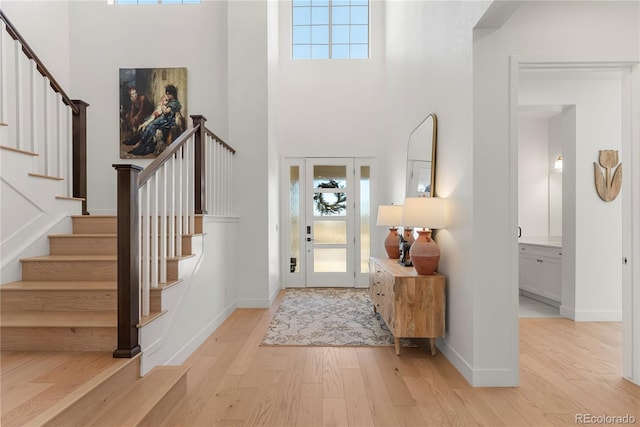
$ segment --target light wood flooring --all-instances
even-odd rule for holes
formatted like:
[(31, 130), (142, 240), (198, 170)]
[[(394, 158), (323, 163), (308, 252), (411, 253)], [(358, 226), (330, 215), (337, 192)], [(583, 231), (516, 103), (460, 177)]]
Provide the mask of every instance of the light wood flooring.
[(640, 388), (622, 379), (621, 323), (577, 323), (564, 319), (521, 319), (521, 385), (517, 388), (472, 388), (439, 352), (434, 358), (421, 348), (403, 348), (400, 358), (395, 355), (393, 347), (277, 347), (259, 346), (277, 305), (270, 309), (238, 310), (214, 333), (186, 363), (190, 366), (187, 396), (175, 409), (164, 426), (474, 426), (576, 426), (576, 414), (634, 416), (640, 425)]
[[(230, 316), (185, 363), (189, 368), (186, 395), (161, 426), (449, 426), (576, 426), (576, 414), (619, 416), (631, 415), (640, 426), (640, 388), (621, 378), (621, 323), (578, 323), (563, 319), (520, 319), (521, 385), (516, 388), (472, 388), (439, 352), (434, 358), (421, 348), (403, 348), (399, 358), (392, 347), (271, 347), (259, 345), (280, 300), (271, 309), (239, 309)], [(2, 405), (17, 406), (17, 395), (7, 395), (3, 384)]]

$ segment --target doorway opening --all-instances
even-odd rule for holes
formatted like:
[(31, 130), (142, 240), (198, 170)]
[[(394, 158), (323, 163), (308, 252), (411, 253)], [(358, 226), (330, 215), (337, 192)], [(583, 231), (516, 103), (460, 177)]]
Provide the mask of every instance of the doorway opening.
[[(633, 188), (638, 185), (637, 170), (633, 171), (638, 148), (632, 142), (637, 135), (638, 124), (633, 115), (639, 101), (631, 88), (638, 86), (638, 69), (634, 64), (582, 63), (528, 63), (521, 59), (515, 62), (513, 87), (517, 89), (512, 100), (512, 148), (517, 152), (519, 139), (517, 122), (519, 105), (570, 105), (576, 121), (574, 142), (561, 146), (563, 165), (562, 181), (561, 276), (560, 312), (562, 316), (577, 321), (593, 321), (620, 322), (623, 377), (637, 383), (640, 379), (638, 359), (638, 341), (640, 334), (632, 327), (638, 315), (637, 281), (634, 268), (623, 261), (633, 258), (633, 251), (637, 244), (637, 233), (634, 233), (638, 214)], [(594, 168), (600, 150), (617, 150), (625, 167), (624, 187), (619, 200), (608, 203), (599, 199), (594, 186)], [(523, 268), (521, 263), (514, 275), (518, 284)], [(516, 172), (512, 175), (519, 176), (518, 164), (514, 161), (512, 165)], [(511, 205), (517, 210), (521, 193)], [(589, 242), (595, 236), (598, 244), (594, 247)], [(515, 245), (520, 252), (522, 245)]]

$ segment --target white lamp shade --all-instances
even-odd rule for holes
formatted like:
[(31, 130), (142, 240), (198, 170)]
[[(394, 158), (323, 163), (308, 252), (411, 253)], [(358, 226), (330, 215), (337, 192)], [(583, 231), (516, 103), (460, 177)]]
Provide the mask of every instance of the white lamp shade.
[(406, 227), (420, 227), (434, 229), (438, 229), (445, 228), (445, 203), (444, 199), (432, 197), (418, 197), (414, 198), (406, 198), (403, 210), (402, 224)]
[(377, 221), (376, 225), (381, 226), (397, 226), (402, 224), (402, 219), (403, 205), (379, 205), (378, 208)]

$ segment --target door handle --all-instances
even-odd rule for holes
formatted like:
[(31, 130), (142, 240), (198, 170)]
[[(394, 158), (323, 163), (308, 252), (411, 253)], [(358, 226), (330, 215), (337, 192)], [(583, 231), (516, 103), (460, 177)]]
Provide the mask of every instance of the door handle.
[(518, 237), (519, 239), (522, 235), (522, 230), (520, 226), (518, 226)]
[(311, 237), (307, 237), (306, 240), (308, 242), (312, 241), (313, 239)]
[(306, 232), (307, 234), (311, 234), (311, 226), (307, 226), (306, 228)]

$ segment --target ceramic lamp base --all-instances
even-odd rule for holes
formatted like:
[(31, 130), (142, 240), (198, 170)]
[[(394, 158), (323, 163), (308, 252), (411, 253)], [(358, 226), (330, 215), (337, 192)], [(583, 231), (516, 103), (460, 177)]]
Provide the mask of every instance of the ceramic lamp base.
[(399, 242), (399, 237), (397, 228), (393, 227), (389, 229), (389, 233), (386, 238), (384, 243), (387, 254), (390, 259), (397, 259), (400, 257)]
[(419, 275), (431, 275), (437, 270), (440, 254), (439, 248), (433, 239), (431, 239), (431, 230), (418, 230), (419, 235), (415, 242), (411, 245), (410, 256), (415, 269)]
[(405, 241), (409, 242), (409, 244), (413, 244), (415, 240), (413, 232), (413, 228), (405, 227), (404, 230), (403, 237)]

